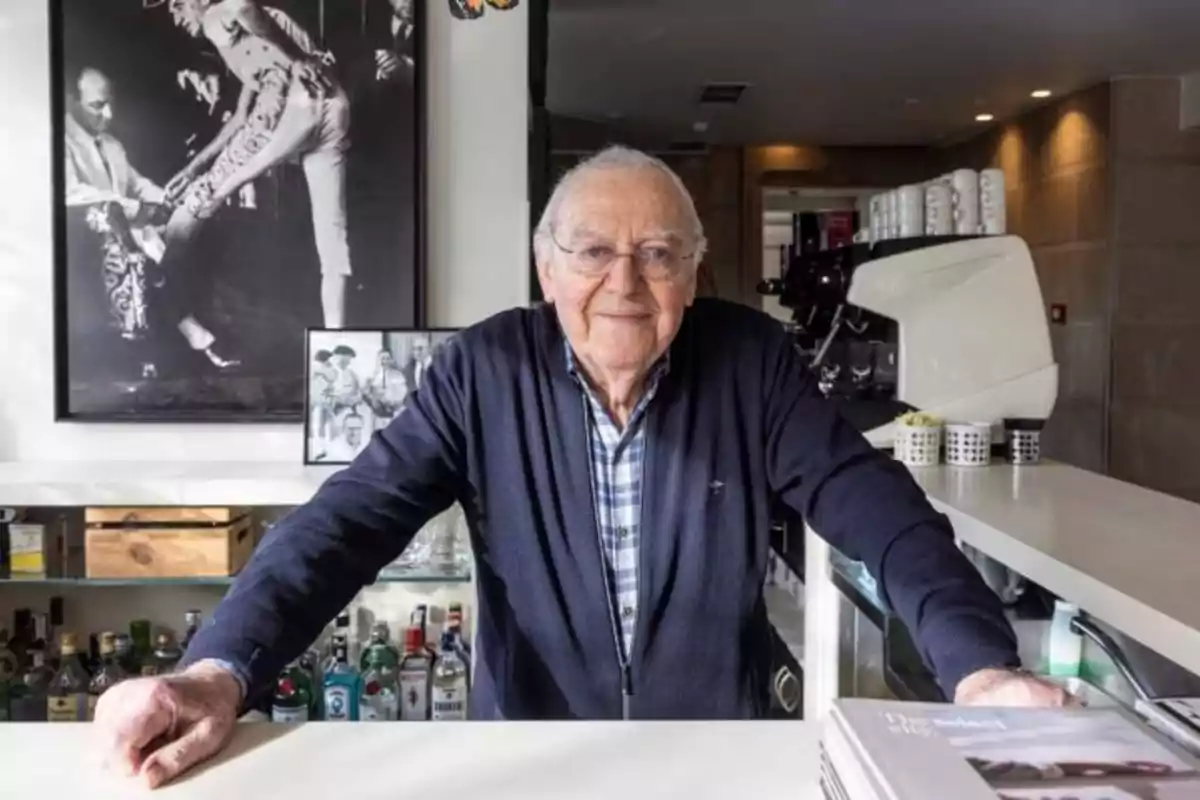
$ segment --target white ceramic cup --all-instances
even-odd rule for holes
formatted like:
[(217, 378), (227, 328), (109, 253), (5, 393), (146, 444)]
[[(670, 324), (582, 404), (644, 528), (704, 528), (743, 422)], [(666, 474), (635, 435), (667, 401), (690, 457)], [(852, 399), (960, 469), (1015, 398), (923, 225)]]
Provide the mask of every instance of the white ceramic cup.
[(875, 194), (870, 197), (869, 202), (869, 220), (870, 240), (872, 243), (883, 240), (886, 226), (886, 216), (885, 199), (883, 194)]
[(932, 236), (946, 236), (954, 233), (954, 226), (952, 192), (950, 186), (943, 182), (935, 181), (926, 187), (925, 194), (925, 226), (926, 234)]
[(975, 170), (961, 169), (955, 171), (952, 175), (954, 218), (954, 233), (960, 235), (977, 235), (980, 229), (979, 175)]
[(898, 219), (897, 223), (898, 235), (902, 238), (913, 238), (923, 235), (925, 226), (925, 214), (924, 193), (921, 185), (905, 185), (898, 190)]
[(981, 232), (986, 235), (1002, 235), (1006, 233), (1006, 200), (1005, 179), (1003, 171), (999, 169), (987, 169), (980, 172), (980, 200)]
[(886, 202), (886, 231), (885, 238), (890, 239), (894, 239), (899, 237), (899, 194), (898, 190), (894, 189), (888, 191), (885, 196)]

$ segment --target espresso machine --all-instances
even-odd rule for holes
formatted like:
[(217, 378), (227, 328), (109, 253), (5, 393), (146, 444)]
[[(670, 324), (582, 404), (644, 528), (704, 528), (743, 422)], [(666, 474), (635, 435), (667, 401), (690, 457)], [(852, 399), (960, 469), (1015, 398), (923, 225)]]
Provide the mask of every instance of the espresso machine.
[(1047, 420), (1056, 401), (1058, 378), (1042, 296), (1030, 252), (1024, 241), (1017, 236), (941, 236), (890, 240), (801, 255), (793, 258), (782, 278), (760, 284), (759, 292), (778, 296), (781, 304), (793, 310), (792, 330), (825, 395), (842, 406), (843, 412), (877, 447), (891, 447), (893, 419), (906, 411), (919, 410), (952, 421), (990, 421), (1005, 418)]

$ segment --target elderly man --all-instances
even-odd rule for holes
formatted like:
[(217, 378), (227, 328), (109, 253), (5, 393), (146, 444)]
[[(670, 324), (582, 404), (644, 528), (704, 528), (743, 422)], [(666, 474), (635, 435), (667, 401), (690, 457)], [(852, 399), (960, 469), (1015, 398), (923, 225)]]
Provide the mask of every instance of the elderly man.
[[(771, 500), (780, 499), (801, 513), (839, 549), (867, 564), (893, 606), (913, 632), (944, 687), (962, 703), (1057, 704), (1065, 699), (1058, 689), (1020, 672), (1014, 637), (994, 596), (954, 545), (951, 529), (897, 462), (875, 450), (824, 401), (783, 328), (756, 310), (714, 300), (694, 300), (696, 266), (706, 246), (694, 206), (678, 178), (663, 163), (632, 150), (611, 149), (578, 166), (557, 187), (534, 239), (546, 307), (505, 312), (461, 333), (443, 347), (403, 413), (345, 470), (329, 479), (313, 500), (275, 527), (191, 646), (180, 674), (122, 684), (102, 696), (97, 713), (112, 759), (158, 783), (223, 746), (244, 698), (263, 689), (433, 516), (457, 501), (465, 507), (476, 555), (479, 601), (472, 718), (731, 718), (760, 716), (767, 708), (769, 633), (762, 596)], [(175, 739), (148, 753), (147, 744), (169, 730)]]

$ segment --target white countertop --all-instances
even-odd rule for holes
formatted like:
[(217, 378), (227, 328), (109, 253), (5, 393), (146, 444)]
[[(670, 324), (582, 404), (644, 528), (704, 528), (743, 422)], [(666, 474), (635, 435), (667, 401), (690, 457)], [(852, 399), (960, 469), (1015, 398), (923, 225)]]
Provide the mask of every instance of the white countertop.
[(295, 726), (243, 722), (231, 747), (215, 763), (153, 793), (129, 779), (98, 771), (91, 739), (93, 727), (83, 723), (0, 723), (0, 796), (7, 800), (45, 800), (48, 796), (82, 800), (129, 800), (140, 796), (176, 800), (264, 800), (328, 800), (338, 798), (393, 800), (462, 797), (508, 800), (635, 797), (728, 800), (732, 798), (811, 800), (819, 799), (817, 726), (797, 721), (685, 722), (365, 723), (312, 723)]
[(1062, 464), (1044, 463), (1026, 466), (996, 465), (984, 468), (949, 467), (913, 468), (913, 475), (939, 510), (948, 515), (961, 539), (1106, 622), (1192, 672), (1200, 674), (1200, 505)]
[(293, 506), (306, 502), (327, 478), (341, 468), (334, 466), (305, 466), (300, 463), (259, 462), (0, 462), (0, 506), (65, 506), (110, 505), (120, 506), (195, 505)]

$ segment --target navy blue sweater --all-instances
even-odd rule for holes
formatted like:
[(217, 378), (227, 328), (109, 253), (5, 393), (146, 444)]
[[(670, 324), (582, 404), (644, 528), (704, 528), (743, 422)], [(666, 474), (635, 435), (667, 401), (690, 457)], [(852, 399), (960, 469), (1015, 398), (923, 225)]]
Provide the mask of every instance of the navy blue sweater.
[[(229, 661), (253, 690), (264, 688), (430, 519), (457, 500), (464, 507), (478, 564), (477, 663), (470, 709), (474, 718), (616, 718), (622, 714), (622, 678), (612, 634), (590, 485), (585, 421), (578, 387), (567, 371), (563, 336), (551, 307), (507, 311), (462, 332), (443, 349), (405, 411), (346, 469), (329, 478), (312, 500), (274, 527), (188, 650), (186, 662), (213, 657)], [(631, 656), (631, 716), (643, 718), (731, 718), (759, 716), (767, 708), (769, 635), (762, 595), (772, 502), (784, 501), (843, 553), (865, 563), (947, 691), (976, 668), (1018, 664), (1014, 638), (997, 599), (954, 545), (949, 522), (933, 510), (904, 467), (872, 447), (821, 397), (786, 333), (775, 321), (746, 307), (700, 299), (687, 313), (670, 351), (670, 367), (648, 409), (637, 628)]]

